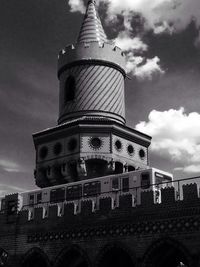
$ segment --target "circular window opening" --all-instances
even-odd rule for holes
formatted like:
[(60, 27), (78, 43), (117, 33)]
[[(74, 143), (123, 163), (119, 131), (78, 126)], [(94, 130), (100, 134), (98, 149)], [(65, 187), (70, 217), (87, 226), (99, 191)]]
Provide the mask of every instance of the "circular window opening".
[(142, 160), (145, 156), (145, 151), (142, 149), (139, 150), (139, 155)]
[(90, 141), (90, 145), (95, 149), (99, 149), (102, 145), (102, 140), (100, 138), (96, 137), (92, 138)]
[(57, 143), (54, 145), (54, 149), (53, 150), (55, 155), (59, 155), (61, 153), (62, 149), (62, 144), (61, 143)]
[(128, 145), (127, 150), (130, 155), (133, 155), (134, 151), (134, 149), (132, 145)]
[(117, 150), (121, 150), (122, 149), (122, 145), (121, 141), (117, 140), (115, 143), (115, 146)]
[(76, 149), (77, 145), (77, 140), (74, 138), (73, 138), (69, 140), (68, 145), (68, 150), (70, 151), (74, 151)]
[(44, 146), (40, 149), (39, 154), (40, 158), (43, 159), (47, 156), (48, 152), (48, 148), (45, 146)]

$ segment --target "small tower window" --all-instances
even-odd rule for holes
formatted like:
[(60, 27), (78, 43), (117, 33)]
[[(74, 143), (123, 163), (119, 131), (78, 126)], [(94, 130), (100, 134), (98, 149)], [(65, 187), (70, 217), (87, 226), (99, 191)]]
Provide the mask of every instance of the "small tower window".
[(66, 102), (74, 100), (75, 96), (75, 79), (74, 77), (70, 75), (66, 80), (65, 82), (64, 95), (64, 101)]

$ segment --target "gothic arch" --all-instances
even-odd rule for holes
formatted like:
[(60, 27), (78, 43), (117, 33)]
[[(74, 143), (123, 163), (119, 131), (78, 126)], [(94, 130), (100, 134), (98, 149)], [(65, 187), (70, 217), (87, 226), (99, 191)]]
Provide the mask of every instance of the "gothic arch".
[(46, 254), (39, 248), (37, 247), (33, 247), (35, 248), (31, 248), (25, 255), (22, 260), (22, 267), (50, 267), (50, 263), (48, 258)]
[(113, 267), (111, 266), (120, 267), (125, 267), (123, 266), (130, 267), (135, 267), (136, 265), (136, 257), (134, 252), (127, 247), (127, 246), (120, 242), (116, 242), (118, 243), (112, 243), (107, 245), (102, 249), (97, 257), (95, 266), (98, 267)]
[(62, 250), (57, 257), (55, 262), (54, 267), (91, 267), (91, 264), (89, 259), (86, 253), (83, 249), (76, 245), (72, 245)]
[(191, 267), (192, 265), (192, 259), (189, 252), (182, 244), (175, 240), (167, 237), (168, 238), (163, 238), (156, 241), (151, 244), (144, 255), (143, 259), (143, 263), (142, 267), (169, 267), (167, 266), (174, 267)]

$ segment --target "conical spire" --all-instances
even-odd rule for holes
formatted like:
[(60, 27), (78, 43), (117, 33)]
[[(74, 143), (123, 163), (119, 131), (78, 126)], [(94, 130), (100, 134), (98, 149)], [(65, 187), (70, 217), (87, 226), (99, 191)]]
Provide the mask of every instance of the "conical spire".
[(85, 15), (81, 28), (78, 39), (77, 43), (101, 42), (100, 43), (108, 42), (107, 38), (101, 23), (98, 13), (96, 9), (96, 5), (94, 0), (89, 0), (86, 11)]

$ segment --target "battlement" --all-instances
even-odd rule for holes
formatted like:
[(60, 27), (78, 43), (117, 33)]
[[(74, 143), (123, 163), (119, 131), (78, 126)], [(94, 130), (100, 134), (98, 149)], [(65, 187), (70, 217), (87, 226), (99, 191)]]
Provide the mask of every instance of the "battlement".
[(117, 46), (113, 46), (113, 44), (105, 43), (101, 44), (98, 42), (92, 42), (90, 43), (78, 43), (74, 46), (75, 45), (70, 45), (66, 47), (67, 48), (61, 50), (58, 56), (58, 76), (59, 76), (62, 69), (67, 67), (68, 65), (75, 64), (76, 62), (80, 64), (80, 61), (86, 61), (88, 65), (88, 63), (92, 62), (104, 64), (114, 65), (121, 70), (121, 71), (125, 76), (125, 63), (126, 65), (125, 55), (122, 50), (118, 47)]
[(200, 203), (199, 191), (199, 187), (197, 183), (193, 183), (189, 184), (184, 184), (181, 191), (172, 186), (161, 189), (160, 195), (155, 196), (155, 192), (151, 190), (148, 190), (141, 192), (140, 204), (132, 193), (128, 193), (120, 195), (118, 199), (113, 195), (111, 196), (107, 195), (101, 196), (96, 202), (95, 198), (90, 197), (87, 199), (79, 199), (73, 202), (53, 203), (38, 204), (37, 206), (24, 207), (20, 210), (19, 199), (17, 194), (6, 196), (6, 209), (1, 211), (0, 218), (0, 222), (10, 223), (15, 222), (18, 217), (20, 224), (29, 223), (42, 222), (47, 220), (55, 222), (56, 218), (64, 218), (70, 221), (76, 218), (82, 218), (82, 217), (90, 219), (91, 216), (106, 215), (114, 212), (115, 216), (119, 213), (129, 210), (134, 213), (135, 211), (144, 210), (161, 209), (164, 211), (163, 207), (167, 207), (168, 210), (180, 207), (186, 208), (190, 206), (198, 207)]

